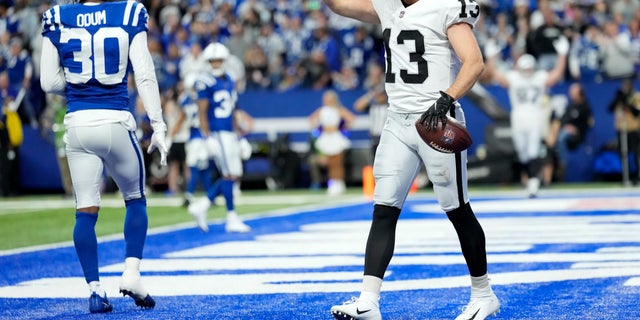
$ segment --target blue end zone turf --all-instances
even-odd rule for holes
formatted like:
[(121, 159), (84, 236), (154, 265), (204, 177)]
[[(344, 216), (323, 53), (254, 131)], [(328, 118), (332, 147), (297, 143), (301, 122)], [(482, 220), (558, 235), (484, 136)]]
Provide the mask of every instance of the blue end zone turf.
[[(330, 307), (358, 294), (362, 273), (363, 253), (371, 216), (372, 203), (357, 203), (348, 205), (248, 220), (253, 230), (247, 234), (225, 234), (223, 224), (212, 224), (210, 232), (204, 235), (194, 227), (154, 234), (148, 237), (142, 266), (143, 282), (157, 303), (154, 310), (141, 310), (128, 298), (122, 298), (117, 293), (124, 252), (122, 240), (100, 242), (101, 279), (114, 311), (106, 315), (90, 315), (87, 306), (88, 291), (72, 246), (0, 256), (0, 319), (87, 318), (136, 319), (331, 319)], [(502, 304), (501, 313), (494, 319), (640, 319), (640, 197), (636, 194), (582, 194), (543, 198), (531, 200), (511, 197), (474, 197), (472, 206), (485, 230), (491, 282)], [(407, 202), (398, 225), (396, 249), (383, 285), (381, 312), (386, 319), (454, 319), (468, 300), (470, 283), (453, 228), (433, 199), (414, 199)]]

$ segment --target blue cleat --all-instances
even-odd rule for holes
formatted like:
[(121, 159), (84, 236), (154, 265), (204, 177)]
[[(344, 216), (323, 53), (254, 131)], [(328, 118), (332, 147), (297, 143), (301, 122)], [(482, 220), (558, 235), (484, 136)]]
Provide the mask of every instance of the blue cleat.
[(92, 292), (92, 293), (89, 299), (89, 308), (91, 313), (104, 313), (111, 312), (113, 308), (105, 294), (104, 298), (95, 292)]

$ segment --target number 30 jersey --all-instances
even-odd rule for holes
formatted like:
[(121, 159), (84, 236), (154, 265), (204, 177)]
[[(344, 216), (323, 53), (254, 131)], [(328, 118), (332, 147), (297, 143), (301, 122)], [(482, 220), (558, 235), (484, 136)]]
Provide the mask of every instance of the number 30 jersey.
[(447, 30), (452, 24), (467, 23), (473, 27), (480, 13), (478, 4), (473, 0), (453, 0), (419, 1), (407, 7), (403, 5), (401, 0), (371, 0), (381, 22), (385, 46), (386, 68), (386, 91), (389, 97), (389, 110), (398, 113), (422, 113), (438, 99), (440, 90), (445, 90), (453, 83), (460, 68), (460, 61), (448, 41)]
[(43, 13), (42, 35), (50, 39), (59, 52), (61, 65), (65, 75), (68, 112), (93, 109), (129, 110), (127, 79), (131, 66), (129, 59), (130, 44), (136, 34), (147, 31), (148, 14), (143, 5), (135, 1), (123, 1), (119, 2), (107, 2), (93, 5), (89, 4), (58, 5)]

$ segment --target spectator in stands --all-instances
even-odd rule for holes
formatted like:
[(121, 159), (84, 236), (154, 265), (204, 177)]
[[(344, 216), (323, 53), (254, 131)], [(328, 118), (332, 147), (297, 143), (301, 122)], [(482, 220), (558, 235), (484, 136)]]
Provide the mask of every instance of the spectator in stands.
[(328, 174), (327, 193), (330, 195), (336, 195), (344, 193), (346, 189), (345, 178), (344, 158), (346, 150), (350, 148), (350, 140), (341, 131), (350, 127), (355, 119), (355, 116), (347, 109), (342, 104), (336, 92), (332, 90), (326, 90), (322, 97), (322, 105), (309, 116), (309, 120), (311, 127), (319, 130), (319, 134), (316, 139), (312, 147), (317, 152), (311, 157), (312, 183), (316, 186), (320, 184), (320, 180), (319, 167), (327, 167)]
[[(614, 114), (614, 124), (618, 138), (618, 150), (624, 163), (628, 155), (633, 153), (637, 169), (640, 162), (640, 126), (640, 93), (636, 92), (632, 79), (624, 79), (614, 98), (610, 104), (608, 110)], [(640, 182), (640, 170), (636, 170), (634, 176), (630, 177), (633, 184)]]
[(283, 56), (284, 56), (286, 48), (285, 43), (280, 34), (274, 31), (274, 26), (270, 23), (266, 23), (261, 26), (260, 33), (256, 39), (256, 43), (262, 48), (266, 55), (268, 61), (272, 61)]
[(594, 120), (591, 108), (586, 96), (582, 85), (578, 83), (573, 83), (569, 88), (569, 93), (570, 103), (561, 115), (555, 109), (553, 114), (549, 136), (547, 138), (547, 145), (557, 151), (558, 159), (556, 171), (557, 178), (562, 181), (564, 178), (564, 173), (566, 169), (569, 152), (575, 149), (583, 143), (589, 130), (594, 124)]
[(529, 44), (528, 52), (532, 54), (536, 57), (538, 65), (536, 66), (540, 69), (548, 71), (552, 70), (556, 64), (558, 57), (558, 55), (552, 43), (563, 35), (562, 27), (557, 22), (557, 16), (550, 8), (546, 6), (541, 5), (546, 2), (541, 1), (540, 11), (543, 19), (543, 24), (537, 28), (533, 29), (533, 36), (532, 40)]
[(343, 49), (344, 51), (344, 63), (354, 69), (358, 77), (359, 82), (363, 82), (367, 74), (367, 67), (372, 58), (374, 47), (374, 40), (367, 29), (363, 24), (354, 29), (354, 31), (349, 33), (343, 37), (344, 41)]
[(583, 33), (576, 36), (571, 49), (569, 59), (569, 70), (571, 75), (574, 79), (586, 82), (598, 82), (602, 80), (602, 77), (600, 69), (600, 52), (598, 40), (601, 36), (599, 28), (595, 25), (587, 25)]
[(621, 79), (630, 77), (634, 75), (634, 64), (637, 57), (633, 57), (633, 51), (631, 45), (630, 34), (620, 31), (620, 25), (612, 19), (604, 24), (603, 36), (599, 40), (600, 53), (602, 57), (602, 70), (606, 78), (611, 79)]
[(331, 71), (329, 65), (327, 64), (324, 52), (320, 50), (313, 50), (308, 57), (304, 58), (299, 62), (298, 66), (302, 81), (302, 87), (318, 90), (328, 88), (331, 84)]
[[(18, 195), (18, 189), (20, 185), (19, 174), (19, 144), (16, 143), (15, 138), (16, 129), (22, 130), (18, 127), (11, 128), (9, 122), (15, 120), (9, 119), (9, 112), (15, 112), (15, 105), (13, 105), (17, 94), (9, 85), (9, 78), (6, 72), (0, 72), (0, 196), (6, 197)], [(19, 121), (16, 125), (21, 126)]]
[(32, 128), (38, 128), (38, 123), (36, 111), (33, 106), (30, 97), (31, 78), (33, 74), (33, 67), (30, 54), (23, 46), (23, 41), (20, 37), (14, 36), (10, 42), (10, 49), (6, 58), (7, 70), (11, 89), (18, 93), (16, 100), (19, 108), (18, 110), (23, 120), (30, 124)]
[(202, 47), (198, 42), (194, 42), (196, 43), (191, 43), (189, 54), (182, 56), (179, 66), (180, 74), (180, 79), (185, 79), (187, 75), (195, 73), (200, 72), (206, 68), (206, 63), (201, 59)]
[(270, 88), (271, 84), (268, 73), (269, 63), (268, 57), (261, 46), (255, 43), (253, 43), (246, 52), (244, 57), (244, 61), (246, 73), (246, 88), (249, 90), (262, 90)]
[(286, 18), (281, 26), (281, 30), (285, 44), (286, 50), (285, 52), (286, 56), (286, 62), (287, 66), (292, 66), (308, 54), (303, 42), (310, 37), (310, 33), (307, 29), (303, 28), (303, 17), (299, 14), (291, 14)]
[(638, 17), (629, 22), (628, 27), (628, 32), (631, 40), (632, 56), (635, 57), (634, 62), (634, 73), (636, 74), (636, 78), (640, 80), (640, 10), (637, 10)]
[(325, 61), (331, 72), (339, 72), (342, 66), (342, 56), (340, 52), (340, 45), (337, 40), (333, 37), (329, 28), (325, 26), (317, 28), (313, 31), (311, 39), (309, 40), (308, 49), (310, 52), (318, 51), (323, 53)]
[(250, 46), (250, 43), (245, 36), (243, 24), (240, 21), (236, 20), (230, 23), (229, 28), (230, 35), (227, 40), (226, 45), (229, 49), (231, 55), (238, 57), (245, 57), (246, 52)]

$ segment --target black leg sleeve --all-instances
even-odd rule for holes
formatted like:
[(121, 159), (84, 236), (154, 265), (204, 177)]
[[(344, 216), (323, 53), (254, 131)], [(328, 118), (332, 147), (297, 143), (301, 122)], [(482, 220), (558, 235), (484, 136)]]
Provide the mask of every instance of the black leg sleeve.
[(396, 227), (401, 210), (395, 207), (374, 204), (373, 218), (367, 242), (365, 254), (364, 274), (374, 276), (382, 279), (392, 257), (394, 251)]
[(485, 234), (474, 214), (469, 203), (467, 203), (462, 206), (447, 213), (448, 218), (452, 223), (457, 233), (461, 247), (462, 252), (467, 264), (471, 276), (481, 276), (487, 273), (487, 264), (485, 242)]

